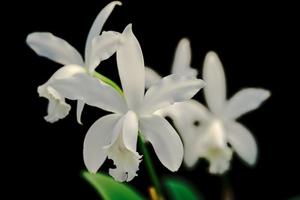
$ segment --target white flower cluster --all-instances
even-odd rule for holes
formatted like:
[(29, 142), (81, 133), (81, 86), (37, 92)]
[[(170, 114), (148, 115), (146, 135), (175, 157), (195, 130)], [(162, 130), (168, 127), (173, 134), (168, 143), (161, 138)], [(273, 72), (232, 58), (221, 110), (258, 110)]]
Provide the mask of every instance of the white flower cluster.
[[(103, 26), (116, 5), (121, 5), (120, 1), (113, 1), (103, 8), (96, 18), (91, 28), (86, 41), (84, 60), (77, 50), (64, 40), (47, 32), (35, 32), (28, 35), (26, 42), (38, 55), (46, 57), (64, 66), (55, 72), (47, 82), (37, 88), (39, 95), (49, 100), (48, 113), (45, 117), (46, 121), (53, 123), (67, 116), (71, 108), (64, 99), (77, 100), (77, 120), (81, 125), (81, 113), (85, 104), (97, 107), (112, 113), (98, 119), (89, 129), (85, 137), (83, 152), (85, 165), (90, 172), (95, 174), (107, 158), (114, 160), (115, 168), (109, 170), (110, 175), (119, 181), (130, 181), (135, 177), (142, 157), (137, 151), (137, 141), (139, 132), (145, 140), (151, 143), (157, 156), (163, 165), (172, 171), (178, 170), (184, 157), (187, 166), (193, 166), (199, 157), (204, 157), (210, 161), (210, 173), (222, 173), (228, 169), (233, 149), (249, 164), (253, 164), (256, 159), (257, 150), (255, 141), (251, 134), (240, 124), (234, 121), (241, 115), (258, 107), (269, 95), (268, 91), (261, 89), (244, 89), (226, 102), (226, 90), (224, 73), (220, 61), (215, 53), (208, 53), (204, 65), (203, 76), (207, 85), (204, 90), (206, 99), (210, 112), (200, 103), (190, 99), (205, 85), (204, 81), (196, 78), (198, 72), (189, 66), (191, 58), (189, 43), (187, 39), (181, 40), (176, 51), (171, 75), (162, 78), (155, 72), (149, 68), (145, 68), (142, 51), (138, 41), (133, 33), (131, 24), (127, 25), (122, 33), (111, 31), (102, 31)], [(95, 77), (95, 69), (104, 61), (116, 53), (117, 66), (123, 92)], [(163, 116), (171, 116), (184, 142), (184, 148), (179, 136), (175, 130)]]

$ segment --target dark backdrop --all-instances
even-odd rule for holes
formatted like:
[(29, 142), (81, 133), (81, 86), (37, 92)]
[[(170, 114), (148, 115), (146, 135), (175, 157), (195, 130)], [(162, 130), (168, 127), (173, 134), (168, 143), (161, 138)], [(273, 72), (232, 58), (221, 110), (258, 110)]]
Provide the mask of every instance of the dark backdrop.
[[(298, 97), (298, 60), (299, 32), (296, 28), (299, 24), (297, 9), (294, 5), (269, 3), (220, 4), (216, 2), (200, 1), (171, 1), (169, 4), (152, 0), (150, 1), (123, 1), (123, 6), (116, 8), (105, 25), (104, 30), (115, 30), (121, 32), (128, 23), (133, 23), (133, 29), (143, 49), (145, 63), (158, 71), (163, 75), (168, 75), (176, 45), (180, 38), (187, 37), (191, 40), (193, 56), (192, 66), (198, 69), (202, 67), (202, 63), (206, 52), (213, 50), (218, 53), (224, 65), (227, 78), (229, 97), (243, 87), (261, 87), (271, 90), (272, 96), (260, 109), (239, 119), (255, 134), (259, 147), (259, 158), (256, 167), (250, 168), (236, 158), (232, 161), (232, 169), (228, 175), (235, 191), (236, 199), (285, 199), (300, 193), (299, 184), (300, 179), (298, 114), (299, 110)], [(82, 145), (85, 133), (92, 123), (105, 113), (101, 110), (89, 107), (85, 108), (82, 119), (85, 125), (79, 126), (75, 120), (74, 102), (70, 115), (65, 119), (53, 124), (46, 123), (43, 118), (46, 113), (47, 101), (38, 97), (37, 86), (43, 83), (61, 66), (37, 55), (25, 44), (26, 34), (36, 31), (49, 31), (69, 42), (82, 53), (88, 31), (96, 15), (109, 1), (105, 0), (66, 2), (53, 0), (51, 1), (30, 1), (14, 2), (7, 8), (7, 12), (3, 18), (5, 27), (2, 31), (5, 35), (2, 41), (5, 45), (3, 57), (2, 97), (5, 120), (2, 133), (9, 139), (3, 139), (5, 161), (3, 165), (8, 168), (3, 173), (10, 176), (6, 184), (11, 190), (9, 199), (15, 199), (17, 195), (27, 199), (98, 199), (97, 193), (80, 177), (80, 173), (84, 168), (82, 157)], [(207, 175), (207, 162), (200, 162), (196, 170), (188, 171), (182, 166), (177, 175), (185, 175), (210, 200), (219, 199), (221, 186), (219, 177)], [(143, 162), (138, 175), (131, 184), (145, 194), (149, 182)], [(118, 80), (114, 57), (104, 63), (97, 69), (109, 77)], [(172, 175), (159, 162), (153, 154), (155, 164), (160, 175)], [(202, 101), (202, 91), (195, 97)], [(102, 169), (107, 172), (106, 164)]]

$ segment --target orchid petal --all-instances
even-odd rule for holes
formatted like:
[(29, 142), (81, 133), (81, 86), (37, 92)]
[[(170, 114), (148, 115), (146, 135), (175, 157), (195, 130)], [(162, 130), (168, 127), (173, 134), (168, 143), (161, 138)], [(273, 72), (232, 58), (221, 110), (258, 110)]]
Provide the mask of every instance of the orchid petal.
[(190, 67), (191, 61), (191, 49), (189, 40), (186, 38), (184, 38), (179, 41), (179, 42), (176, 49), (174, 59), (172, 66), (172, 74), (185, 75), (185, 76), (196, 77), (197, 75), (197, 70), (193, 69)]
[(224, 113), (225, 116), (230, 119), (236, 119), (246, 113), (256, 109), (270, 96), (270, 92), (267, 90), (255, 88), (248, 88), (240, 91), (233, 96), (228, 102), (225, 108)]
[(123, 129), (123, 138), (124, 144), (126, 147), (128, 149), (133, 152), (137, 151), (136, 150), (137, 141), (138, 133), (138, 120), (137, 116), (134, 112), (130, 111), (128, 111), (126, 115), (125, 114)]
[(65, 103), (65, 96), (60, 92), (53, 87), (53, 82), (55, 82), (55, 80), (61, 79), (65, 79), (69, 78), (75, 74), (80, 73), (85, 73), (85, 71), (81, 66), (73, 65), (70, 65), (63, 67), (56, 71), (46, 83), (38, 87), (38, 91), (39, 95), (48, 99), (49, 100), (48, 109), (48, 114), (45, 118), (45, 120), (52, 123), (57, 121), (67, 116), (71, 108), (69, 104)]
[(97, 120), (89, 129), (86, 135), (84, 142), (83, 154), (84, 156), (84, 162), (88, 170), (93, 173), (96, 173), (106, 159), (106, 151), (103, 147), (110, 144), (112, 140), (114, 127), (115, 127), (119, 120), (120, 120), (121, 116), (117, 114), (111, 114), (103, 117)]
[(145, 87), (148, 88), (153, 85), (160, 81), (162, 77), (156, 72), (152, 69), (148, 67), (145, 67)]
[(208, 52), (205, 58), (203, 70), (203, 78), (207, 85), (204, 89), (205, 98), (209, 108), (215, 114), (219, 114), (222, 110), (224, 107), (225, 102), (226, 98), (226, 83), (225, 76), (222, 64), (219, 58), (215, 52)]
[(235, 122), (229, 122), (231, 123), (227, 123), (227, 133), (228, 141), (231, 145), (232, 147), (243, 160), (250, 165), (254, 165), (256, 161), (257, 157), (257, 145), (255, 139), (248, 129), (239, 123)]
[(183, 157), (183, 145), (178, 135), (173, 127), (163, 118), (159, 116), (154, 115), (145, 117), (140, 118), (140, 129), (146, 140), (150, 142), (152, 145), (156, 154), (163, 165), (172, 171), (177, 171), (182, 163)]
[(130, 150), (125, 147), (121, 134), (120, 135), (114, 144), (110, 146), (107, 150), (107, 154), (109, 159), (112, 159), (114, 163), (116, 167), (117, 168), (109, 169), (109, 174), (114, 177), (115, 180), (122, 182), (127, 181), (127, 182), (132, 180), (137, 175), (136, 171), (137, 172), (139, 168), (139, 164), (141, 161), (141, 157), (137, 152), (133, 151)]
[(195, 142), (196, 144), (195, 138), (204, 131), (205, 125), (212, 117), (209, 111), (200, 103), (194, 100), (188, 100), (188, 101), (176, 103), (168, 107), (157, 112), (160, 116), (167, 116), (171, 118), (183, 141), (184, 147), (184, 161), (187, 166), (191, 167), (195, 165), (199, 157), (198, 151), (195, 147)]
[(104, 7), (97, 16), (92, 25), (87, 38), (85, 49), (85, 58), (89, 58), (90, 57), (92, 42), (93, 39), (100, 34), (103, 27), (107, 19), (110, 15), (116, 5), (122, 5), (122, 3), (118, 1), (113, 1)]
[[(202, 104), (195, 100), (191, 99), (183, 102), (178, 102), (164, 109), (162, 109), (156, 112), (157, 113), (162, 116), (167, 117), (165, 116), (171, 117), (173, 121), (174, 119), (175, 126), (182, 127), (198, 127), (198, 121), (201, 125), (201, 122), (205, 122), (209, 120), (211, 120), (212, 116), (208, 109)], [(194, 124), (197, 123), (196, 125)], [(183, 131), (186, 132), (188, 131)]]
[(100, 63), (102, 61), (107, 59), (113, 55), (116, 51), (118, 47), (121, 43), (121, 34), (116, 32), (110, 31), (108, 32), (103, 32), (100, 36), (96, 36), (92, 41), (91, 50), (89, 57), (90, 58), (86, 58), (87, 65), (89, 69), (89, 71), (91, 74)]
[(202, 136), (201, 139), (204, 144), (210, 149), (225, 149), (223, 148), (227, 147), (226, 132), (223, 122), (219, 120), (213, 120), (206, 124), (206, 127), (207, 125), (205, 132)]
[(137, 119), (136, 115), (132, 111), (128, 111), (122, 118), (114, 128), (113, 134), (113, 138), (111, 144), (105, 147), (107, 154), (109, 159), (112, 159), (117, 168), (109, 169), (109, 174), (114, 177), (114, 179), (121, 182), (125, 181), (129, 181), (133, 179), (137, 175), (136, 172), (138, 171), (141, 157), (136, 151), (137, 134), (138, 128), (137, 123)]
[(117, 52), (117, 60), (119, 75), (121, 80), (122, 86), (127, 103), (129, 109), (136, 110), (139, 108), (143, 100), (144, 96), (145, 81), (145, 77), (144, 62), (141, 48), (138, 41), (132, 31), (132, 27), (130, 23), (122, 33), (123, 37), (123, 44), (119, 48)]
[(196, 147), (197, 141), (195, 138), (198, 138), (199, 134), (203, 133), (205, 129), (205, 125), (212, 117), (209, 111), (202, 104), (197, 101), (191, 99), (187, 101), (183, 102), (176, 103), (164, 109), (160, 110), (156, 113), (164, 117), (168, 116), (172, 119), (174, 124), (180, 135), (184, 145), (184, 162), (187, 167), (192, 167), (195, 165), (199, 158), (198, 148)]
[(83, 104), (85, 103), (79, 100), (77, 102), (76, 114), (77, 122), (82, 125), (81, 119), (81, 115), (85, 104)]
[(65, 65), (72, 64), (76, 64), (82, 66), (84, 65), (83, 60), (81, 56), (76, 49), (67, 42), (64, 40), (60, 38), (55, 36), (51, 33), (47, 32), (35, 32), (30, 34), (29, 34), (26, 39), (26, 43), (40, 56), (46, 57), (58, 63)]
[[(89, 105), (93, 106), (109, 111), (117, 113), (124, 113), (127, 108), (123, 97), (114, 89), (110, 86), (102, 82), (97, 79), (90, 76), (86, 73), (81, 71), (81, 73), (75, 73), (71, 75), (67, 78), (61, 79), (57, 78), (51, 82), (51, 85), (65, 97), (72, 100), (80, 100), (85, 103)], [(64, 67), (57, 71), (54, 75), (61, 74), (67, 74), (77, 66), (71, 65), (68, 66)]]
[(230, 167), (230, 162), (232, 158), (232, 153), (233, 155), (232, 149), (231, 149), (227, 146), (224, 147), (224, 148), (216, 150), (214, 150), (204, 156), (209, 162), (209, 172), (212, 174), (222, 174), (226, 172)]
[(59, 120), (64, 118), (68, 115), (71, 108), (71, 106), (65, 102), (65, 100), (55, 89), (50, 86), (46, 84), (43, 85), (38, 87), (38, 92), (40, 96), (48, 99), (49, 100), (47, 112), (47, 116), (44, 117), (44, 119), (48, 122), (53, 123)]
[(184, 143), (184, 163), (187, 167), (191, 168), (194, 167), (199, 159), (199, 155), (196, 149), (195, 148), (195, 142), (196, 142), (194, 139), (193, 141), (187, 142), (183, 141)]
[(209, 172), (213, 174), (221, 174), (228, 170), (230, 166), (230, 162), (232, 157), (232, 149), (227, 145), (226, 130), (224, 127), (223, 122), (219, 120), (211, 120), (202, 124), (199, 131), (198, 135), (194, 139), (195, 142), (193, 146), (199, 158), (206, 158), (209, 162)]
[(142, 114), (150, 114), (160, 109), (162, 109), (173, 104), (173, 103), (187, 100), (193, 97), (205, 84), (202, 80), (194, 78), (173, 74), (163, 78), (160, 82), (159, 82), (148, 89), (145, 95), (144, 103), (144, 107), (142, 109)]

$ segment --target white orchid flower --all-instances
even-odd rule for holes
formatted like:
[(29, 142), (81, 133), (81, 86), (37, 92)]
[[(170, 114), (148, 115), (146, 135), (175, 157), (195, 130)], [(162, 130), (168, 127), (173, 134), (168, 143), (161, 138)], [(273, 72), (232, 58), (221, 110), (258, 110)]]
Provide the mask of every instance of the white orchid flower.
[(171, 171), (176, 171), (181, 164), (183, 157), (183, 146), (179, 136), (170, 124), (163, 118), (153, 113), (156, 111), (166, 107), (174, 103), (187, 100), (194, 96), (204, 85), (202, 80), (194, 78), (189, 78), (185, 76), (171, 75), (164, 78), (148, 89), (144, 95), (145, 85), (145, 70), (142, 52), (138, 41), (132, 31), (131, 25), (128, 25), (122, 34), (122, 44), (117, 51), (117, 61), (119, 74), (124, 94), (122, 95), (110, 86), (95, 79), (79, 71), (81, 70), (77, 65), (78, 71), (61, 71), (62, 74), (67, 73), (71, 74), (72, 78), (57, 80), (53, 83), (53, 87), (67, 98), (74, 100), (80, 100), (90, 105), (98, 107), (114, 113), (100, 118), (92, 125), (88, 131), (84, 141), (84, 161), (88, 170), (93, 173), (97, 172), (107, 157), (113, 160), (116, 168), (109, 170), (110, 175), (119, 181), (130, 181), (135, 177), (138, 169), (141, 157), (136, 150), (138, 135), (138, 131), (141, 132), (145, 140), (151, 143), (161, 163)]
[[(171, 74), (183, 75), (185, 76), (192, 77), (196, 77), (198, 73), (197, 70), (194, 69), (190, 67), (191, 61), (191, 49), (189, 40), (186, 38), (182, 38), (179, 42), (177, 46), (175, 51), (173, 63), (171, 69)], [(146, 67), (146, 88), (148, 88), (157, 82), (162, 78), (159, 74), (152, 69), (148, 67)]]
[[(202, 104), (194, 100), (174, 104), (168, 108), (160, 111), (160, 115), (169, 116), (174, 120), (174, 124), (181, 135), (184, 143), (185, 152), (184, 159), (185, 164), (189, 167), (193, 167), (199, 158), (204, 158), (208, 160), (210, 164), (209, 171), (215, 174), (221, 174), (229, 169), (233, 151), (237, 153), (240, 158), (250, 165), (254, 165), (257, 158), (257, 145), (255, 139), (248, 129), (236, 121), (240, 116), (257, 108), (270, 96), (270, 92), (266, 90), (257, 88), (249, 88), (243, 89), (237, 93), (230, 99), (226, 101), (226, 82), (223, 67), (216, 53), (210, 51), (206, 56), (204, 63), (203, 73), (203, 77), (207, 85), (204, 89), (204, 94), (209, 110)], [(229, 143), (232, 147), (228, 146)]]
[[(61, 64), (65, 67), (69, 65), (79, 65), (86, 69), (85, 72), (92, 75), (95, 69), (100, 63), (102, 61), (108, 58), (115, 53), (116, 49), (120, 42), (120, 38), (118, 33), (112, 31), (104, 32), (99, 36), (100, 33), (104, 24), (116, 5), (122, 5), (118, 0), (110, 3), (104, 8), (100, 12), (93, 23), (88, 35), (85, 48), (85, 62), (82, 58), (78, 51), (66, 41), (48, 32), (35, 32), (28, 35), (26, 39), (27, 44), (39, 55), (47, 58)], [(70, 105), (65, 102), (65, 97), (55, 90), (51, 85), (53, 80), (62, 78), (53, 75), (46, 83), (38, 87), (38, 92), (41, 97), (45, 97), (49, 100), (47, 117), (45, 115), (45, 120), (52, 123), (67, 116), (70, 110)], [(81, 125), (81, 114), (84, 106), (84, 102), (78, 101), (77, 104), (77, 120)]]

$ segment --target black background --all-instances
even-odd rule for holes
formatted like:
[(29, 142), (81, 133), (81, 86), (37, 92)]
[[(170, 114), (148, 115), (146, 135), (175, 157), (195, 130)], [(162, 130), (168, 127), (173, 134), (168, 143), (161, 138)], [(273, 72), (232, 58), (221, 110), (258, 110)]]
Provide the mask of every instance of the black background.
[[(299, 184), (300, 175), (299, 152), (299, 103), (298, 99), (299, 35), (297, 28), (299, 24), (299, 7), (289, 4), (263, 3), (222, 3), (203, 1), (174, 1), (166, 2), (150, 0), (152, 1), (123, 1), (123, 6), (115, 9), (106, 24), (103, 30), (115, 30), (121, 32), (128, 23), (133, 23), (133, 30), (143, 49), (145, 63), (164, 75), (169, 74), (175, 48), (180, 38), (188, 37), (191, 41), (193, 55), (192, 66), (202, 70), (202, 63), (206, 52), (213, 50), (218, 53), (224, 65), (228, 87), (228, 97), (244, 87), (260, 87), (268, 89), (272, 92), (271, 98), (259, 109), (241, 118), (240, 121), (248, 127), (256, 137), (259, 147), (259, 157), (257, 165), (253, 168), (248, 167), (240, 160), (235, 157), (232, 164), (232, 169), (228, 175), (235, 192), (236, 199), (286, 199), (300, 193)], [(80, 177), (80, 173), (84, 168), (82, 157), (82, 143), (87, 130), (93, 122), (105, 113), (98, 109), (87, 107), (84, 111), (82, 119), (84, 126), (76, 124), (74, 108), (67, 118), (53, 124), (46, 123), (43, 118), (46, 113), (47, 101), (38, 97), (36, 90), (38, 85), (42, 84), (61, 66), (37, 55), (25, 44), (26, 34), (36, 31), (48, 31), (66, 40), (82, 53), (88, 31), (96, 15), (109, 1), (105, 0), (74, 2), (53, 1), (38, 1), (14, 2), (7, 9), (7, 13), (3, 18), (5, 27), (2, 31), (4, 43), (2, 89), (3, 108), (5, 119), (2, 134), (8, 138), (3, 139), (4, 155), (6, 161), (2, 163), (7, 168), (3, 173), (9, 177), (5, 183), (11, 190), (9, 198), (3, 199), (14, 199), (18, 196), (30, 199), (42, 199), (46, 198), (59, 199), (98, 199), (97, 193)], [(185, 175), (209, 200), (220, 199), (221, 179), (216, 176), (210, 176), (207, 172), (207, 163), (202, 161), (194, 171), (187, 171), (183, 165), (177, 174), (173, 174), (164, 168), (153, 153), (153, 159), (160, 176), (175, 175)], [(150, 183), (142, 162), (139, 174), (130, 184), (145, 194)], [(105, 61), (97, 70), (114, 80), (118, 80), (115, 58), (114, 56), (109, 61)], [(203, 102), (202, 91), (196, 98)], [(102, 170), (106, 172), (109, 160)]]

